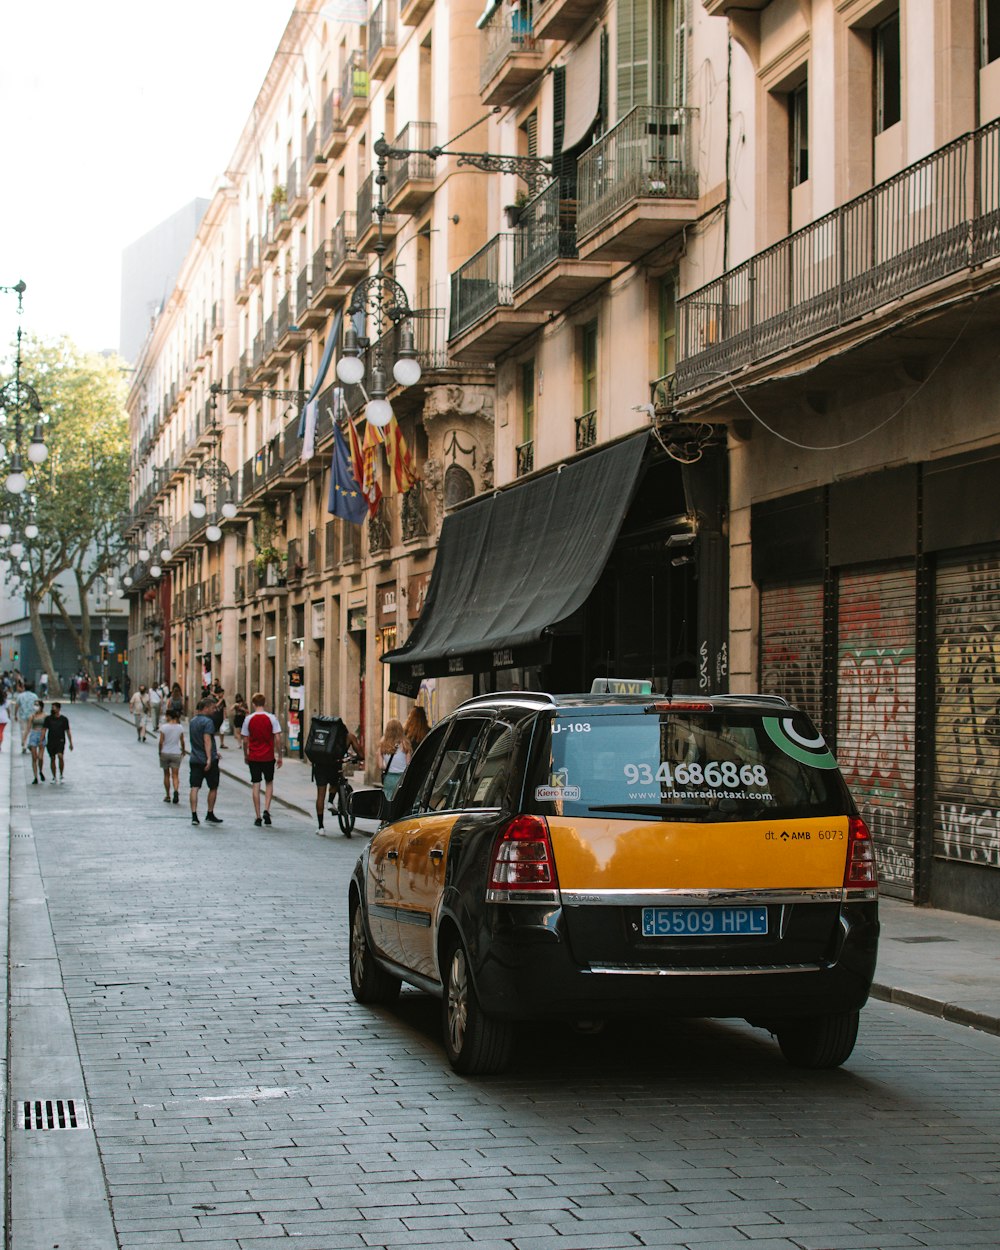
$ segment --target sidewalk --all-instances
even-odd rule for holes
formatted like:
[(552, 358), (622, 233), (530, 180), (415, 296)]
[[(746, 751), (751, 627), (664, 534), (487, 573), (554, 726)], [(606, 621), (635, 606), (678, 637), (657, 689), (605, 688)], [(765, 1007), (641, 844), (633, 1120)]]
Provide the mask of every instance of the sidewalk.
[[(872, 997), (1000, 1036), (1000, 922), (910, 905), (884, 896), (880, 901), (882, 932)], [(315, 789), (310, 779), (309, 763), (294, 758), (287, 760), (275, 779), (275, 801), (313, 819), (315, 815)], [(221, 768), (226, 777), (250, 788), (241, 753), (231, 745), (221, 755)], [(131, 716), (125, 704), (103, 704), (104, 709), (132, 726)], [(340, 837), (335, 818), (327, 814), (327, 837)], [(373, 833), (378, 822), (358, 821), (356, 828), (359, 833)]]

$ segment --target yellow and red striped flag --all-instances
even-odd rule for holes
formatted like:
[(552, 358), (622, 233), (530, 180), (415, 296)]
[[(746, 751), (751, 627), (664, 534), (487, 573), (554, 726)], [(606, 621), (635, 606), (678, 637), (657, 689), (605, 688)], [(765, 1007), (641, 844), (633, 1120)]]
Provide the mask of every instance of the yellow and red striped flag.
[(397, 420), (394, 415), (386, 428), (384, 440), (391, 477), (397, 490), (401, 493), (408, 491), (418, 479), (415, 467), (407, 444)]
[[(354, 422), (349, 416), (347, 422), (350, 443), (352, 471), (365, 499), (370, 515), (374, 515), (381, 497), (381, 489), (377, 479), (377, 475), (373, 473), (369, 484), (368, 477), (369, 462), (370, 458), (367, 449), (368, 435), (366, 430), (365, 440), (366, 446), (363, 451)], [(368, 429), (372, 428), (368, 422)]]

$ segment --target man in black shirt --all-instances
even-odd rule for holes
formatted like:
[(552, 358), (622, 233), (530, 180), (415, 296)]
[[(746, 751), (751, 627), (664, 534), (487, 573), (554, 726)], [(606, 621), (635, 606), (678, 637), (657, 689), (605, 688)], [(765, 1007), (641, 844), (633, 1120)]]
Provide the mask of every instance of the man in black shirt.
[(52, 784), (62, 783), (64, 779), (64, 756), (65, 744), (68, 738), (71, 752), (73, 748), (72, 736), (68, 719), (61, 713), (61, 703), (52, 703), (50, 714), (45, 718), (44, 727), (46, 732), (45, 744), (50, 760), (50, 778)]

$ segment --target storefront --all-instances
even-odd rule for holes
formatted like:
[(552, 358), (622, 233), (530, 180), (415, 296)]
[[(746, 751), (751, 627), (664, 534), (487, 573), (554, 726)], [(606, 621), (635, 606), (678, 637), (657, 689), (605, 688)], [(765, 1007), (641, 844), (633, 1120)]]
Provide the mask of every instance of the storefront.
[(1000, 915), (1000, 574), (1000, 493), (996, 488), (1000, 457), (993, 450), (875, 473), (753, 506), (754, 579), (760, 591), (760, 684), (763, 691), (782, 694), (809, 712), (836, 750), (841, 768), (875, 837), (882, 888), (889, 895), (996, 918)]
[(657, 443), (641, 433), (452, 510), (445, 520), (424, 608), (403, 646), (382, 656), (391, 669), (390, 689), (413, 698), (427, 679), (472, 676), (477, 691), (520, 686), (562, 692), (589, 689), (594, 677), (608, 674), (653, 678), (660, 688), (725, 690), (727, 679), (725, 660), (727, 569), (722, 531), (723, 500), (721, 457), (706, 455), (704, 463), (684, 465), (664, 454)]

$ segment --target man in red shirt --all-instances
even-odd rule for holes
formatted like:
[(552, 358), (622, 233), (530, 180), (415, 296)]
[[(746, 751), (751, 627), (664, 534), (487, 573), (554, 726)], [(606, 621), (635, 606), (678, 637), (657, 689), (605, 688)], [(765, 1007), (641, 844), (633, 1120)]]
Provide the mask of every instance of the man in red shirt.
[[(241, 729), (244, 758), (249, 767), (255, 816), (254, 826), (271, 825), (270, 805), (273, 795), (273, 783), (275, 764), (280, 768), (282, 763), (281, 725), (277, 718), (265, 709), (266, 700), (263, 693), (254, 693), (251, 701), (252, 711), (246, 716)], [(263, 779), (265, 786), (264, 808), (261, 812), (260, 784)]]

